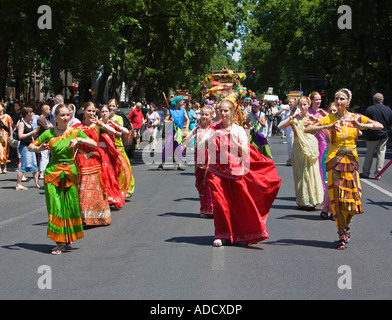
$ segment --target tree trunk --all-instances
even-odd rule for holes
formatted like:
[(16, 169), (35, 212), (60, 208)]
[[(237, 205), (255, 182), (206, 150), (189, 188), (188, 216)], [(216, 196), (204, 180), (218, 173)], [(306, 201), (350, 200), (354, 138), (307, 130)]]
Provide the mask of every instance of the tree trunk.
[(107, 81), (110, 75), (110, 73), (105, 70), (107, 69), (105, 69), (101, 77), (100, 81), (98, 85), (97, 92), (97, 98), (96, 96), (97, 103), (106, 103), (106, 101), (103, 101), (104, 93)]
[(8, 45), (0, 44), (0, 95), (0, 100), (4, 99), (5, 101), (6, 89), (6, 81), (8, 73), (8, 69), (9, 51), (9, 47)]
[(88, 102), (91, 98), (92, 96), (90, 91), (89, 90), (91, 87), (91, 78), (92, 77), (88, 76), (80, 80), (79, 85), (79, 106), (81, 106), (86, 102)]
[[(144, 62), (135, 80), (129, 89), (130, 93), (129, 94), (130, 98), (133, 97), (134, 92), (136, 87), (139, 85), (140, 85), (144, 78), (145, 72), (147, 66), (150, 50), (152, 44), (152, 40), (150, 39), (146, 47), (145, 56)], [(135, 99), (138, 97), (134, 97)]]

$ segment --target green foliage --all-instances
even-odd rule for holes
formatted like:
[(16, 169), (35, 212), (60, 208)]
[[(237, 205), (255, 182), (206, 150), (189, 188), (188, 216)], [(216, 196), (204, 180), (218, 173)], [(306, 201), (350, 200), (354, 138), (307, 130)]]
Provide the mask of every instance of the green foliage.
[[(55, 93), (62, 92), (61, 70), (67, 70), (78, 80), (81, 93), (86, 92), (91, 85), (92, 76), (100, 69), (103, 74), (102, 80), (106, 81), (111, 73), (110, 93), (118, 99), (118, 89), (124, 81), (136, 99), (143, 89), (149, 94), (148, 99), (162, 97), (161, 92), (178, 87), (192, 88), (203, 76), (206, 69), (221, 47), (235, 39), (246, 14), (246, 0), (238, 0), (93, 0), (47, 0), (45, 4), (49, 5), (53, 13), (52, 30), (40, 30), (37, 26), (37, 21), (40, 16), (36, 11), (43, 1), (31, 0), (19, 0), (15, 3), (9, 0), (3, 0), (1, 4), (0, 45), (9, 56), (5, 57), (6, 64), (0, 67), (0, 88), (6, 85), (1, 80), (8, 74), (18, 74), (22, 83), (24, 74), (43, 69), (50, 77), (51, 90)], [(98, 102), (102, 102), (102, 90), (105, 86), (99, 85)], [(0, 90), (0, 98), (5, 94)]]
[[(348, 87), (353, 91), (354, 103), (367, 104), (374, 91), (382, 91), (391, 104), (392, 66), (392, 36), (391, 32), (392, 16), (392, 3), (386, 0), (374, 2), (365, 1), (341, 0), (277, 0), (273, 1), (256, 1), (251, 18), (247, 24), (247, 32), (248, 36), (244, 42), (242, 52), (243, 63), (247, 70), (255, 68), (259, 71), (256, 80), (257, 90), (262, 91), (271, 86), (283, 97), (289, 90), (298, 90), (301, 83), (305, 92), (322, 88), (327, 90), (327, 94), (332, 97), (335, 90), (341, 87)], [(352, 29), (339, 30), (337, 22), (340, 16), (337, 9), (342, 5), (348, 5), (352, 10)], [(325, 81), (317, 87), (311, 79), (320, 79)]]

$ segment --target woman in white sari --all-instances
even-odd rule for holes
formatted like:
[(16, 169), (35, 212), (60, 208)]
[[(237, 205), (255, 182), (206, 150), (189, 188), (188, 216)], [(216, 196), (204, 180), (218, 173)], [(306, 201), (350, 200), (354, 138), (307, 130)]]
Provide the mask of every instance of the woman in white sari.
[(315, 210), (316, 206), (322, 203), (324, 194), (323, 183), (320, 176), (318, 158), (319, 154), (318, 147), (318, 141), (314, 136), (303, 132), (305, 128), (310, 122), (308, 112), (310, 102), (308, 97), (303, 96), (297, 100), (298, 108), (296, 112), (291, 114), (288, 118), (280, 123), (279, 127), (283, 127), (292, 126), (295, 137), (292, 152), (292, 163), (296, 197), (296, 201), (299, 209), (311, 211)]

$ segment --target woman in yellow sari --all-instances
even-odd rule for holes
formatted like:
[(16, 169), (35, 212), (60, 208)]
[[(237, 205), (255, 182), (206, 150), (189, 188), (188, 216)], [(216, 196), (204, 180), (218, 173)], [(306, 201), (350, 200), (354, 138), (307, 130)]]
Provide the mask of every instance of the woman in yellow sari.
[(326, 162), (326, 167), (328, 178), (328, 187), (332, 210), (338, 230), (339, 240), (337, 249), (341, 250), (345, 249), (347, 243), (350, 239), (350, 224), (354, 215), (363, 213), (363, 209), (360, 200), (362, 192), (358, 171), (358, 154), (356, 149), (356, 145), (359, 130), (379, 130), (383, 128), (383, 125), (360, 114), (355, 114), (348, 111), (348, 107), (351, 101), (352, 97), (351, 91), (347, 89), (341, 89), (335, 93), (335, 104), (337, 108), (337, 113), (328, 115), (321, 119), (313, 125), (308, 126), (304, 132), (315, 134), (320, 132), (326, 129), (330, 131), (332, 147), (328, 151)]

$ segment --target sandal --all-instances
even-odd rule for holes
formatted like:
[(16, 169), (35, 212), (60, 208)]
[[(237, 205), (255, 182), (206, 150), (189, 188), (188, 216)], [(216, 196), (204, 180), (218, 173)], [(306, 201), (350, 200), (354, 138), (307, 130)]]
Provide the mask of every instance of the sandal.
[(337, 249), (340, 250), (344, 250), (346, 247), (346, 243), (344, 239), (342, 239), (338, 241), (338, 244)]
[(213, 246), (216, 247), (221, 247), (223, 245), (222, 240), (218, 239), (215, 239), (213, 243)]
[(328, 218), (328, 213), (325, 211), (321, 211), (320, 216), (322, 220), (327, 220)]
[(52, 249), (51, 253), (55, 255), (59, 255), (64, 251), (65, 247), (64, 245), (60, 247), (57, 246)]
[(345, 242), (349, 242), (351, 237), (350, 227), (347, 227), (345, 230), (346, 234), (345, 232)]
[(15, 187), (15, 190), (28, 190), (28, 188), (23, 186), (19, 186), (21, 187)]

